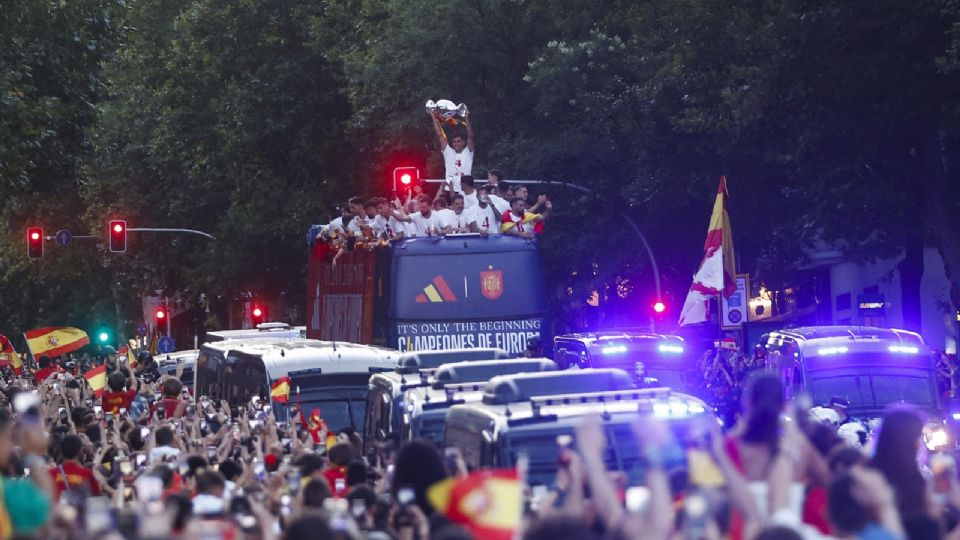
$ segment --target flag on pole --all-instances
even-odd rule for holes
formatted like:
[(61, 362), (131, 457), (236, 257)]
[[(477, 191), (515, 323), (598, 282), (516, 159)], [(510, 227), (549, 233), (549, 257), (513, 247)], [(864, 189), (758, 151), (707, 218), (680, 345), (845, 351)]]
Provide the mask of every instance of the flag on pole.
[(728, 194), (725, 176), (721, 176), (704, 247), (704, 257), (699, 268), (693, 278), (693, 282), (682, 309), (679, 322), (680, 326), (700, 323), (708, 320), (708, 307), (710, 298), (722, 294), (726, 298), (736, 291), (735, 273), (735, 261), (732, 234), (727, 207)]
[(427, 498), (431, 505), (453, 522), (465, 525), (475, 537), (487, 540), (512, 540), (521, 526), (523, 499), (523, 487), (519, 472), (514, 469), (502, 469), (498, 470), (481, 470), (459, 478), (450, 477), (430, 486), (427, 491)]
[(321, 440), (321, 432), (326, 430), (327, 428), (325, 421), (321, 418), (321, 412), (319, 408), (314, 408), (311, 413), (308, 421), (307, 428), (315, 444), (320, 444)]
[(9, 363), (18, 376), (22, 370), (22, 362), (19, 355), (8, 338), (0, 333), (0, 364)]
[(106, 386), (106, 364), (102, 364), (84, 373), (84, 377), (94, 392), (96, 397), (100, 398)]
[(35, 359), (41, 356), (55, 357), (75, 351), (89, 344), (90, 340), (86, 333), (80, 329), (69, 327), (45, 327), (25, 332), (25, 336), (29, 350)]
[(289, 398), (291, 387), (291, 382), (289, 377), (281, 377), (272, 383), (271, 390), (271, 398), (273, 402), (285, 404), (289, 403)]
[(126, 352), (128, 365), (130, 369), (136, 369), (138, 365), (135, 354), (133, 350), (138, 348), (137, 340), (132, 339), (128, 340), (128, 344)]

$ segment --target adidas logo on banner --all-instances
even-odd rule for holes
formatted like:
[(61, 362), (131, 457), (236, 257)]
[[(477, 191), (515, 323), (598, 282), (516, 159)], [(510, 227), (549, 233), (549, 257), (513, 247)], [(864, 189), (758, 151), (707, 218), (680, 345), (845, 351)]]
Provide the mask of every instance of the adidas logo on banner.
[(423, 293), (419, 294), (414, 300), (418, 303), (427, 303), (456, 302), (457, 298), (452, 291), (442, 276), (437, 275), (430, 284), (423, 289)]

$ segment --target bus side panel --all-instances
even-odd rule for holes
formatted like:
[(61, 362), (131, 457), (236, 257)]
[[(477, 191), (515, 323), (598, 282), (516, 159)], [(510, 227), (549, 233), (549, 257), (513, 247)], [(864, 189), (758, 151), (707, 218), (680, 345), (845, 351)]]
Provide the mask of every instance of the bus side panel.
[(330, 260), (318, 257), (312, 253), (308, 256), (307, 300), (308, 304), (307, 323), (307, 338), (368, 344), (373, 343), (373, 331), (376, 269), (376, 253), (359, 250), (339, 257), (336, 267), (332, 265)]

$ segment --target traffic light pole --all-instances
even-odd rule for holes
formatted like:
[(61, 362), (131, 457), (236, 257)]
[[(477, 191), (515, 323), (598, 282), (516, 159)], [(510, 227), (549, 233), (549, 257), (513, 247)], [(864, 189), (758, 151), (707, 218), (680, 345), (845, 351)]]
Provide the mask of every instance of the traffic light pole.
[[(655, 257), (649, 244), (642, 232), (636, 224), (628, 215), (621, 213), (622, 217), (639, 238), (646, 252), (650, 262), (654, 276), (656, 296), (656, 302), (662, 302), (660, 276), (657, 263)], [(509, 184), (534, 185), (542, 185), (564, 187), (577, 190), (589, 194), (594, 194), (594, 191), (586, 187), (574, 183), (562, 181), (519, 179), (504, 179)], [(445, 183), (445, 179), (422, 179), (420, 182), (436, 184), (441, 184)]]

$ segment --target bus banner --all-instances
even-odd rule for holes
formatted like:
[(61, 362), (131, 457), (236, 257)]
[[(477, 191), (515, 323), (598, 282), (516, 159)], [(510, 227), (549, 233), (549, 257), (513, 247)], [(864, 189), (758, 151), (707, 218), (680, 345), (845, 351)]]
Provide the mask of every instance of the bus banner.
[(460, 348), (501, 348), (513, 355), (520, 355), (526, 350), (528, 338), (541, 337), (546, 329), (546, 324), (543, 317), (515, 320), (421, 321), (393, 322), (390, 346), (402, 351), (432, 350)]

